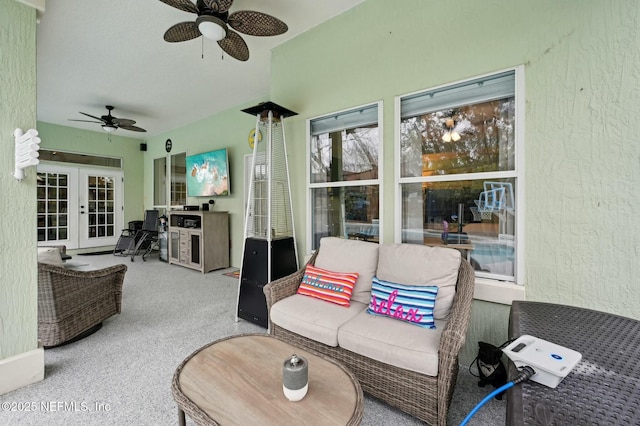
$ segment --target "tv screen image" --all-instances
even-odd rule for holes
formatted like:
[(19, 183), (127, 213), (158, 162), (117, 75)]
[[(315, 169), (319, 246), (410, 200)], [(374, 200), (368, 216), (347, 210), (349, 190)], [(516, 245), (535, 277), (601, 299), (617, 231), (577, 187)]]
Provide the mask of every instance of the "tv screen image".
[(228, 161), (227, 148), (193, 155), (186, 156), (187, 186), (188, 196), (193, 197), (227, 196), (229, 192)]

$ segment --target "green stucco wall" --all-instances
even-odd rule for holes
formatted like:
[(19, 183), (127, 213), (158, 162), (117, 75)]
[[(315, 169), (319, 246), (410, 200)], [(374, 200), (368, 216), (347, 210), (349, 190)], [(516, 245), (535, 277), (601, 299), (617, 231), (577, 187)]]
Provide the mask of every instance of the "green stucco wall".
[(2, 153), (0, 157), (0, 216), (4, 224), (0, 228), (0, 360), (29, 351), (37, 348), (37, 320), (36, 221), (35, 171), (33, 167), (27, 169), (25, 179), (19, 182), (12, 176), (14, 169), (14, 143), (13, 132), (17, 127), (26, 130), (36, 127), (36, 13), (34, 9), (11, 0), (0, 0), (0, 144)]
[[(229, 157), (229, 171), (230, 197), (216, 197), (213, 209), (217, 211), (229, 211), (231, 253), (230, 262), (232, 266), (239, 267), (241, 263), (244, 231), (244, 156), (253, 152), (248, 143), (249, 132), (255, 128), (256, 121), (255, 117), (240, 111), (267, 99), (259, 99), (222, 112), (213, 116), (151, 138), (147, 140), (148, 148), (144, 160), (145, 204), (149, 209), (153, 203), (153, 159), (164, 157), (168, 155), (165, 150), (165, 141), (171, 138), (173, 146), (170, 155), (185, 152), (190, 155), (217, 149), (227, 148)], [(193, 205), (199, 205), (208, 202), (210, 198), (202, 197), (189, 197), (187, 203)]]
[[(145, 141), (116, 134), (112, 134), (110, 140), (107, 133), (84, 130), (42, 122), (38, 122), (38, 129), (42, 139), (41, 148), (50, 150), (54, 149), (71, 152), (105, 156), (123, 159), (124, 185), (124, 225), (133, 220), (142, 220), (144, 215), (143, 189), (142, 185), (144, 174), (143, 156), (144, 152), (140, 151), (140, 143)], [(63, 165), (73, 167), (73, 164), (59, 163)]]
[[(591, 0), (556, 1), (496, 0), (467, 1), (405, 0), (390, 5), (386, 0), (368, 1), (276, 48), (272, 54), (272, 99), (300, 113), (288, 121), (293, 200), (305, 200), (305, 119), (381, 100), (384, 104), (384, 239), (393, 242), (395, 217), (394, 102), (396, 96), (523, 64), (525, 69), (526, 100), (525, 123), (525, 168), (526, 205), (518, 207), (525, 220), (525, 285), (528, 299), (581, 306), (640, 318), (639, 252), (640, 230), (635, 221), (640, 209), (640, 145), (637, 140), (640, 129), (640, 58), (639, 3), (634, 0), (607, 1)], [(479, 339), (501, 344), (506, 338), (509, 306), (476, 301), (463, 359), (472, 359)], [(299, 247), (306, 248), (304, 207), (299, 205), (296, 218)]]
[[(636, 140), (640, 130), (640, 56), (637, 48), (640, 44), (640, 4), (634, 0), (566, 0), (562, 1), (490, 0), (404, 0), (389, 7), (388, 1), (370, 0), (276, 48), (272, 53), (271, 90), (270, 99), (300, 113), (287, 121), (287, 138), (299, 252), (306, 251), (305, 123), (308, 118), (380, 100), (384, 101), (384, 239), (393, 242), (395, 217), (394, 106), (395, 96), (519, 65), (524, 65), (526, 97), (525, 126), (525, 205), (518, 207), (525, 221), (525, 283), (528, 299), (577, 305), (639, 318), (640, 289), (638, 285), (640, 232), (634, 221), (640, 206), (640, 145)], [(0, 358), (33, 349), (36, 343), (35, 266), (35, 183), (33, 169), (20, 184), (7, 173), (13, 169), (13, 156), (4, 154), (0, 159), (5, 174), (0, 174), (0, 212), (6, 225), (0, 232)], [(217, 201), (215, 209), (231, 211), (232, 265), (239, 266), (243, 227), (243, 156), (250, 152), (246, 140), (255, 120), (239, 110), (255, 101), (149, 139), (147, 153), (138, 152), (138, 140), (132, 140), (125, 158), (136, 155), (125, 169), (125, 180), (144, 184), (144, 193), (125, 184), (126, 220), (140, 217), (128, 209), (151, 208), (153, 158), (164, 155), (164, 140), (172, 138), (175, 152), (195, 153), (223, 147), (230, 148), (231, 196)], [(0, 143), (13, 154), (13, 128), (35, 126), (35, 11), (12, 0), (0, 0)], [(500, 344), (505, 339), (509, 306), (475, 301), (463, 363), (472, 359), (478, 339)], [(40, 122), (44, 147), (110, 154), (127, 145), (123, 141), (105, 149), (104, 134), (78, 136), (78, 132)], [(189, 203), (200, 204), (202, 199), (189, 199)]]

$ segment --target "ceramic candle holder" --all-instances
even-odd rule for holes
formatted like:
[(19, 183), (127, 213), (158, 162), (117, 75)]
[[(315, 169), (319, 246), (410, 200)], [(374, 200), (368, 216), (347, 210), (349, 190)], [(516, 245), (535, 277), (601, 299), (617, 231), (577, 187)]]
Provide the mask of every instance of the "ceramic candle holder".
[(305, 358), (298, 356), (294, 354), (288, 359), (284, 361), (283, 368), (283, 391), (286, 397), (291, 401), (299, 401), (307, 394), (308, 388), (308, 364)]

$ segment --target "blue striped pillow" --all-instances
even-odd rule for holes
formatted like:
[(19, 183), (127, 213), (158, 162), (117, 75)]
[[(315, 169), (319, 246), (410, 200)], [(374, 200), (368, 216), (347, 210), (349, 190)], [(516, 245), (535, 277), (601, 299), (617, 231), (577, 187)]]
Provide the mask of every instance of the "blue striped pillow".
[(438, 286), (428, 286), (406, 285), (388, 282), (379, 279), (374, 276), (372, 284), (372, 293), (370, 303), (368, 307), (367, 312), (374, 315), (388, 316), (392, 318), (403, 320), (422, 327), (432, 329), (436, 328), (433, 315), (433, 311), (438, 290)]

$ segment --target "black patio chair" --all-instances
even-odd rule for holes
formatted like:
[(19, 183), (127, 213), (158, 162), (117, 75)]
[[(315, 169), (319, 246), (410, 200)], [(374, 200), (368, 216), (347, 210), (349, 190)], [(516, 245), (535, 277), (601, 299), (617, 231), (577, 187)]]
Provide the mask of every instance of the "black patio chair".
[(118, 241), (114, 250), (114, 255), (123, 256), (130, 256), (133, 263), (137, 254), (142, 254), (143, 262), (158, 244), (158, 228), (159, 214), (158, 210), (146, 210), (144, 218), (141, 228), (134, 231), (130, 229), (123, 230), (122, 234)]

